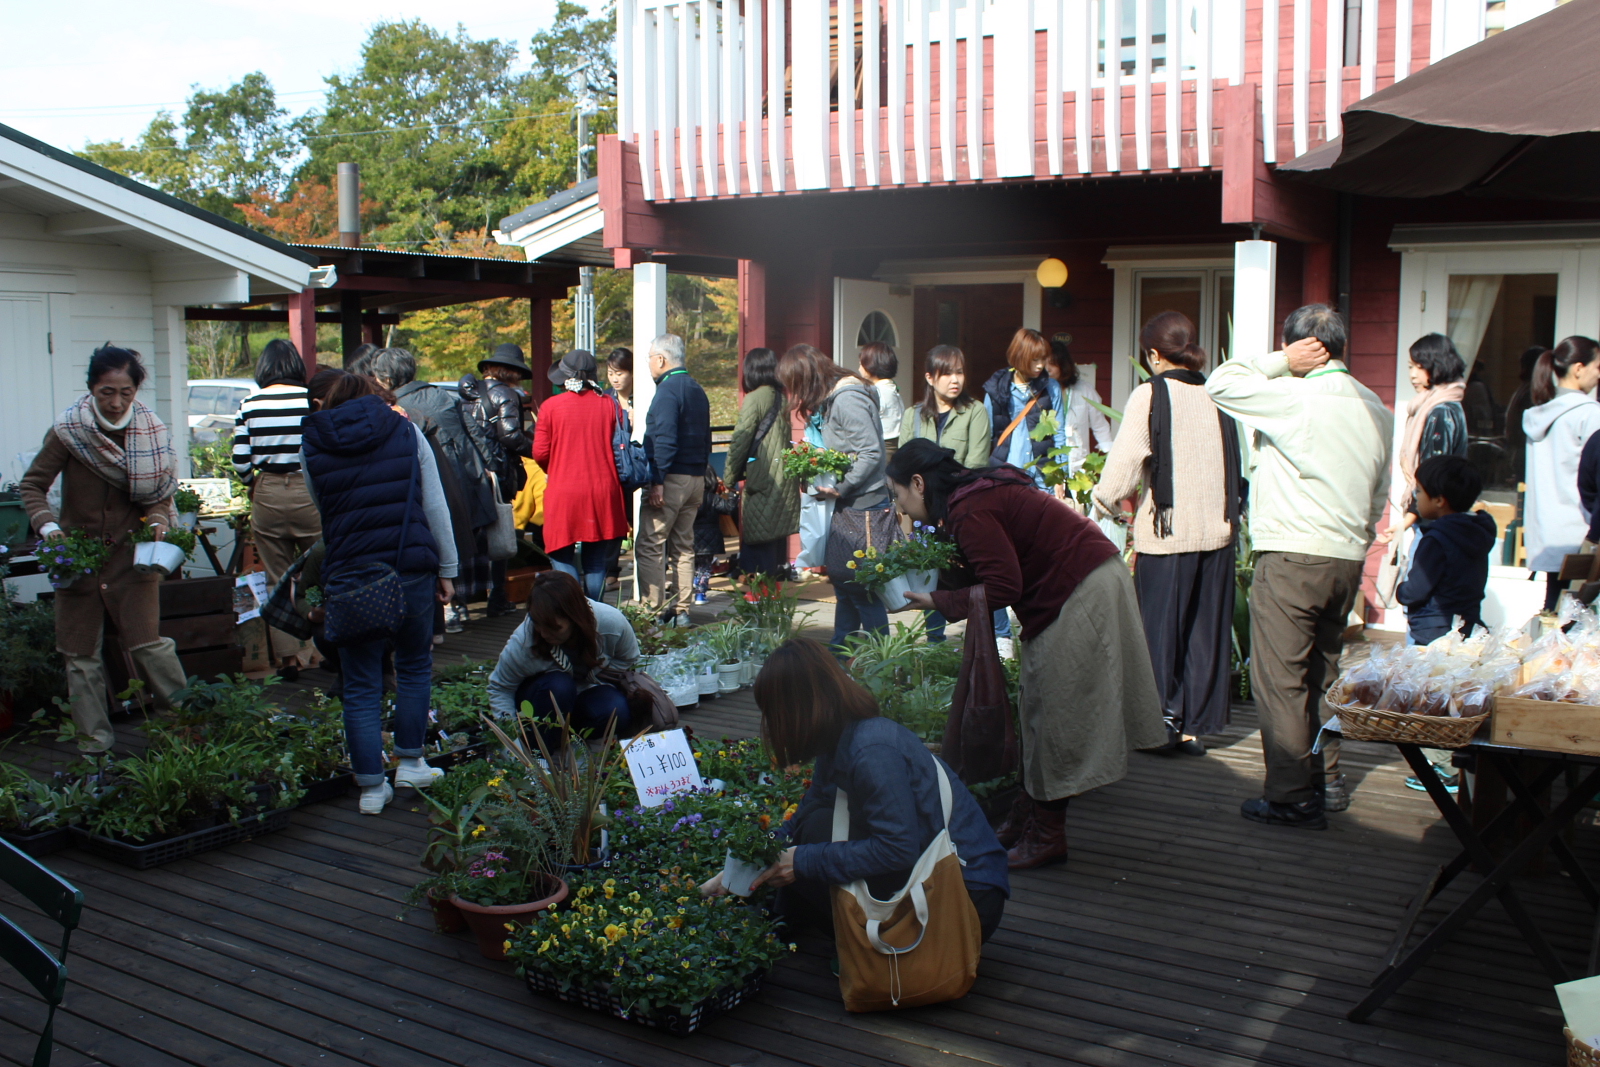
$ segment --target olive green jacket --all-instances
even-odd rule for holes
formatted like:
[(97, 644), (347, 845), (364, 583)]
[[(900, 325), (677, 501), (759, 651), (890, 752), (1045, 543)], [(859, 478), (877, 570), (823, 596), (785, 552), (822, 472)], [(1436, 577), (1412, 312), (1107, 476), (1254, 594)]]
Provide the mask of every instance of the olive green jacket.
[(787, 411), (778, 411), (765, 437), (755, 446), (755, 435), (764, 417), (781, 398), (771, 386), (762, 386), (745, 396), (730, 443), (724, 480), (730, 487), (742, 479), (745, 483), (741, 517), (741, 541), (746, 544), (761, 544), (798, 532), (801, 501), (798, 482), (785, 478), (782, 469), (783, 454), (790, 444), (791, 427)]
[(936, 423), (922, 415), (921, 404), (907, 408), (902, 418), (899, 443), (902, 447), (915, 437), (929, 439), (955, 452), (955, 457), (964, 467), (975, 468), (987, 467), (991, 450), (991, 430), (989, 417), (982, 402), (970, 399), (965, 407), (954, 410), (948, 415), (942, 434), (936, 432)]

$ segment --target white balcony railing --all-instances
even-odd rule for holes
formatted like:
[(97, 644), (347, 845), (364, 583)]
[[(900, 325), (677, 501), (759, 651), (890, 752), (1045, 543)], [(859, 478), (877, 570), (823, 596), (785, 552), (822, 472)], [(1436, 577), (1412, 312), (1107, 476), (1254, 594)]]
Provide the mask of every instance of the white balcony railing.
[[(741, 0), (618, 0), (619, 135), (637, 145), (644, 196), (655, 201), (813, 190), (1201, 169), (1220, 165), (1219, 90), (1245, 81), (1260, 84), (1266, 159), (1287, 159), (1339, 134), (1342, 108), (1483, 37), (1486, 19), (1485, 0), (1055, 0)], [(1107, 40), (1118, 61), (1107, 64)]]

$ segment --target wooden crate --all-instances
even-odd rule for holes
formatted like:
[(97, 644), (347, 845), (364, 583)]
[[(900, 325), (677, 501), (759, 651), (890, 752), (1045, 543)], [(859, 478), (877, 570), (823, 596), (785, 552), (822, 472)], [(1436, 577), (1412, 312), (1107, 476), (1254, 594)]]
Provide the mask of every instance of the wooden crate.
[(181, 579), (170, 579), (160, 583), (160, 616), (163, 620), (198, 615), (233, 613), (233, 595), (235, 579), (231, 576)]
[(1489, 734), (1491, 742), (1539, 750), (1567, 752), (1600, 756), (1600, 706), (1538, 700), (1501, 695), (1495, 698)]

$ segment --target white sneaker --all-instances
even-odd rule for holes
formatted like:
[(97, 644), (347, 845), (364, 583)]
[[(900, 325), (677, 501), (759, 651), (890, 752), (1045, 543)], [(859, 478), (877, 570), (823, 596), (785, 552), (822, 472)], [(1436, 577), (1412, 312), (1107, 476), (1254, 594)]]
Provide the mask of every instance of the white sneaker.
[(395, 774), (394, 783), (395, 787), (409, 787), (415, 789), (421, 789), (429, 787), (437, 780), (445, 775), (445, 771), (422, 763), (418, 766), (408, 764), (404, 759)]
[(385, 807), (394, 798), (394, 788), (386, 781), (379, 787), (363, 787), (359, 802), (359, 812), (363, 815), (380, 815)]
[(997, 637), (996, 641), (998, 654), (1001, 659), (1010, 659), (1014, 658), (1014, 646), (1013, 639), (1008, 637)]
[(463, 632), (466, 619), (466, 610), (454, 605), (445, 607), (445, 633), (454, 634)]

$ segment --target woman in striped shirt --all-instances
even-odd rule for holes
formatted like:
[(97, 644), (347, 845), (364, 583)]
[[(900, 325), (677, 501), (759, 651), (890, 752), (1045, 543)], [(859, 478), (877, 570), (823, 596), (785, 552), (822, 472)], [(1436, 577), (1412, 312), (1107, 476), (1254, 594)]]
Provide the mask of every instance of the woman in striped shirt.
[[(237, 417), (233, 451), (234, 467), (249, 488), (252, 501), (251, 522), (255, 545), (270, 585), (275, 587), (293, 561), (323, 535), (320, 516), (305, 486), (299, 459), (302, 420), (310, 413), (305, 364), (292, 342), (275, 338), (264, 347), (254, 377), (260, 389), (245, 400)], [(309, 645), (275, 628), (271, 633), (274, 651), (281, 663), (280, 672), (295, 669), (295, 664), (282, 663), (293, 658), (300, 666), (310, 666)]]

